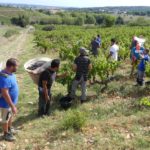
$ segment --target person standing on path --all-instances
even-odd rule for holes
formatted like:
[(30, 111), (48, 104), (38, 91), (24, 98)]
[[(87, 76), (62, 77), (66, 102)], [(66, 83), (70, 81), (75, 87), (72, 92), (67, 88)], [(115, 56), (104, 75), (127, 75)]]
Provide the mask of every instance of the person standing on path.
[(14, 130), (12, 127), (12, 121), (13, 115), (15, 115), (17, 114), (17, 110), (16, 105), (18, 101), (19, 90), (18, 85), (16, 78), (17, 77), (13, 74), (17, 71), (18, 65), (17, 60), (13, 58), (11, 58), (7, 60), (6, 64), (6, 68), (0, 72), (0, 108), (2, 120), (4, 136), (4, 140), (8, 141), (12, 141), (16, 140), (16, 139), (13, 134), (14, 134)]
[(75, 98), (77, 88), (80, 83), (81, 87), (81, 93), (82, 91), (81, 99), (81, 103), (84, 103), (86, 100), (86, 85), (88, 77), (88, 74), (91, 69), (92, 69), (92, 65), (90, 60), (87, 55), (88, 53), (88, 51), (84, 48), (80, 48), (80, 56), (76, 57), (76, 59), (74, 61), (73, 69), (76, 73), (75, 80), (73, 82), (70, 96), (71, 98)]

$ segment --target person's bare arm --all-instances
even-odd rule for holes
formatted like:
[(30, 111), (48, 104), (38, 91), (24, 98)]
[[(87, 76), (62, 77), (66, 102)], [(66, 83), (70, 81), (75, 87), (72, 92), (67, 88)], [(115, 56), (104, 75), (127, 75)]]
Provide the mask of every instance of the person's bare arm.
[(47, 81), (42, 81), (42, 83), (44, 94), (46, 101), (46, 103), (49, 99), (48, 91), (47, 86)]
[(144, 55), (139, 53), (140, 59), (144, 59)]
[(77, 70), (77, 65), (75, 64), (73, 64), (72, 68), (75, 73)]
[(64, 78), (69, 74), (66, 72), (62, 74), (58, 74), (57, 73), (56, 78)]
[(90, 72), (92, 69), (92, 64), (89, 64), (88, 68)]
[(3, 88), (2, 90), (1, 88), (1, 92), (3, 97), (11, 108), (13, 113), (16, 114), (17, 112), (17, 110), (15, 106), (12, 101), (11, 96), (10, 98), (9, 92), (7, 88)]

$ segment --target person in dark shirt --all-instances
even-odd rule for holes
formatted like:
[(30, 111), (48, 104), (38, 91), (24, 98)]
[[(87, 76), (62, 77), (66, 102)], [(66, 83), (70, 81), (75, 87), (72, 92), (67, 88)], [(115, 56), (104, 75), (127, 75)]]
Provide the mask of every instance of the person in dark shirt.
[(39, 80), (38, 88), (39, 92), (39, 105), (38, 114), (39, 116), (48, 115), (50, 107), (51, 97), (51, 89), (52, 85), (56, 78), (61, 77), (65, 77), (66, 75), (66, 73), (65, 73), (61, 75), (57, 75), (56, 73), (59, 69), (60, 64), (60, 60), (56, 59), (54, 59), (51, 63), (51, 64), (50, 68), (49, 68), (43, 72), (41, 74)]
[(99, 53), (98, 49), (100, 46), (101, 45), (97, 42), (97, 38), (93, 38), (95, 39), (91, 42), (92, 52), (92, 54), (96, 57), (97, 57)]
[(92, 68), (91, 62), (87, 55), (88, 52), (87, 51), (85, 48), (80, 48), (80, 56), (77, 57), (74, 62), (73, 69), (76, 72), (75, 79), (73, 82), (70, 96), (73, 98), (75, 98), (75, 96), (76, 90), (79, 84), (81, 85), (81, 93), (82, 91), (81, 99), (81, 103), (85, 102), (86, 100), (86, 83), (88, 79), (88, 74), (89, 72)]

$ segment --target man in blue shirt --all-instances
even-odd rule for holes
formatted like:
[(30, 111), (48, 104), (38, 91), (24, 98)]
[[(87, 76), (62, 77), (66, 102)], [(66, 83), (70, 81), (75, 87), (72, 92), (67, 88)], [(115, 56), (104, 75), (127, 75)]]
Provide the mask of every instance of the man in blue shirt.
[(16, 115), (17, 111), (16, 105), (18, 101), (18, 97), (19, 93), (18, 85), (16, 80), (16, 76), (12, 73), (14, 73), (17, 71), (18, 63), (17, 65), (17, 60), (13, 58), (11, 58), (7, 60), (6, 64), (6, 68), (0, 72), (0, 110), (2, 118), (3, 127), (4, 135), (4, 140), (9, 141), (14, 141), (15, 139), (15, 137), (13, 135), (13, 131), (14, 131), (11, 126), (12, 124), (12, 119), (13, 115)]
[(94, 41), (93, 39), (91, 43), (92, 51), (92, 56), (93, 54), (96, 58), (98, 56), (99, 52), (99, 50), (98, 50), (100, 47), (99, 43), (97, 42), (97, 38), (94, 38)]
[(99, 35), (97, 35), (97, 37), (96, 41), (99, 45), (100, 46), (102, 41), (101, 40), (101, 36)]
[(138, 71), (137, 80), (137, 84), (141, 86), (144, 84), (144, 79), (146, 67), (146, 62), (150, 61), (150, 58), (148, 54), (149, 54), (149, 50), (147, 48), (146, 50), (145, 48), (144, 53), (145, 54), (141, 55), (141, 60), (138, 66)]
[(135, 69), (138, 65), (140, 58), (140, 57), (143, 53), (144, 51), (144, 47), (140, 46), (140, 45), (136, 40), (136, 46), (132, 48), (131, 55), (132, 64), (131, 62), (132, 66), (130, 77), (131, 76), (132, 78)]

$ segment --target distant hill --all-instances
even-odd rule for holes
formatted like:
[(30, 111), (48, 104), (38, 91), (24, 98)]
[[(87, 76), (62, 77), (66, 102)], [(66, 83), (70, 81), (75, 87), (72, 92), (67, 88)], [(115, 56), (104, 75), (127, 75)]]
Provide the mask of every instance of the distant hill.
[(128, 12), (133, 11), (150, 11), (150, 6), (128, 6), (124, 7), (120, 6), (121, 7), (100, 7), (86, 8), (82, 8), (79, 10), (83, 10), (96, 11), (110, 11), (114, 12), (117, 11), (124, 11)]
[(20, 4), (4, 3), (0, 3), (1, 6), (5, 6), (16, 7), (20, 8), (33, 9), (55, 9), (53, 10), (58, 9), (59, 11), (59, 9), (63, 10), (61, 9), (66, 10), (73, 10), (88, 11), (100, 12), (103, 11), (118, 12), (125, 12), (140, 11), (150, 11), (150, 6), (125, 6), (109, 7), (97, 7), (83, 8), (67, 7), (50, 6), (40, 5), (34, 5), (24, 4)]
[(0, 9), (0, 20), (1, 24), (3, 22), (5, 24), (10, 24), (10, 21), (12, 17), (16, 17), (24, 15), (29, 17), (30, 22), (35, 21), (37, 21), (41, 19), (42, 18), (47, 18), (48, 16), (48, 15), (38, 12), (40, 11), (27, 9), (15, 7), (1, 6)]

